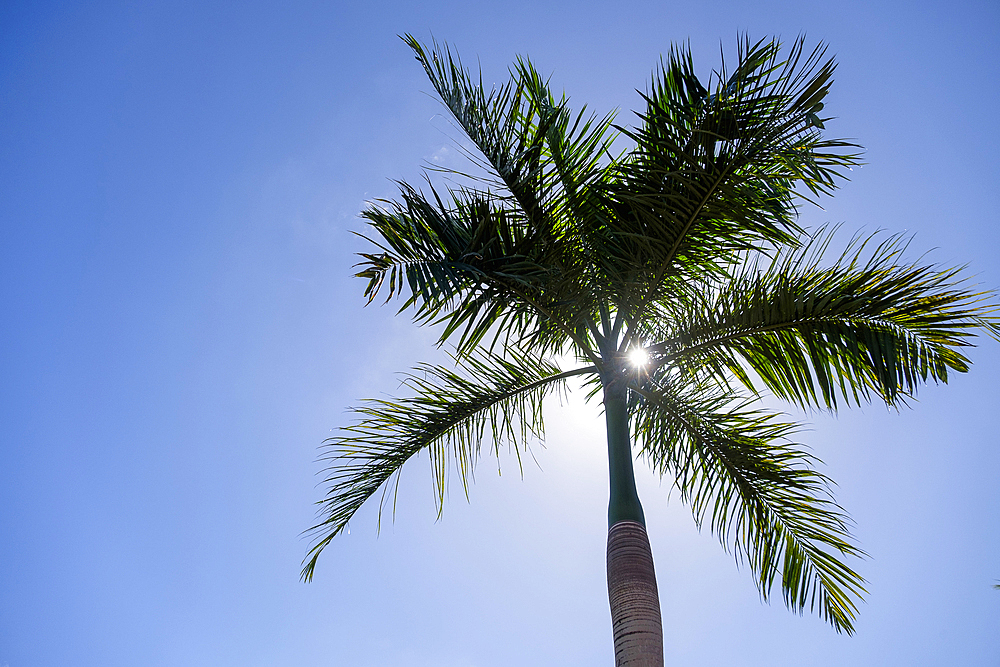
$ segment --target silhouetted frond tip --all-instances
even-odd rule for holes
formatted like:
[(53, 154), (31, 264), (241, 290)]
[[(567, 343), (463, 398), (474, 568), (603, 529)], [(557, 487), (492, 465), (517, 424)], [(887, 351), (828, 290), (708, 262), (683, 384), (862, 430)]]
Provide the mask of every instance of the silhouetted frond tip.
[(353, 410), (359, 420), (325, 442), (322, 460), (328, 463), (326, 474), (327, 495), (319, 504), (321, 520), (309, 530), (316, 539), (307, 556), (302, 573), (303, 580), (311, 580), (318, 555), (332, 539), (346, 528), (348, 522), (361, 506), (397, 474), (405, 462), (424, 450), (429, 455), (440, 513), (446, 490), (449, 467), (456, 471), (467, 494), (468, 483), (484, 442), (489, 441), (496, 456), (505, 445), (514, 451), (520, 464), (520, 452), (532, 438), (542, 439), (544, 431), (541, 408), (543, 397), (563, 386), (567, 378), (594, 372), (589, 366), (564, 372), (548, 361), (507, 348), (505, 358), (482, 352), (456, 361), (459, 370), (423, 364), (404, 377), (403, 385), (413, 393), (407, 398), (370, 400)]

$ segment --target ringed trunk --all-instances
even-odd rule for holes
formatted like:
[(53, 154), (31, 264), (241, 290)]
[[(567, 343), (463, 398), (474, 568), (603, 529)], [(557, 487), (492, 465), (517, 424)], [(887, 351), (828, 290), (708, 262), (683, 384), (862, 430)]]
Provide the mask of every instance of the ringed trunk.
[(605, 408), (609, 453), (610, 495), (608, 516), (609, 528), (607, 555), (607, 573), (615, 651), (616, 667), (662, 667), (664, 663), (661, 615), (651, 550), (646, 531), (644, 517), (635, 486), (625, 390), (612, 385), (605, 385)]
[(622, 521), (611, 526), (608, 537), (607, 558), (608, 589), (612, 618), (616, 667), (662, 667), (664, 663), (661, 616), (651, 550), (644, 525), (634, 521)]

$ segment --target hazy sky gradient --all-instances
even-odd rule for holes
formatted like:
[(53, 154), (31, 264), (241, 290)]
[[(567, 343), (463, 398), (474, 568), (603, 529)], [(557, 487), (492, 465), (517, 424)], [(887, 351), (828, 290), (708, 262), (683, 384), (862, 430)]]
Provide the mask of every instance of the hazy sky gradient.
[[(312, 585), (297, 581), (318, 490), (317, 447), (359, 399), (396, 391), (399, 371), (439, 356), (432, 331), (417, 329), (391, 306), (363, 308), (363, 281), (350, 278), (365, 201), (394, 194), (391, 179), (418, 180), (422, 163), (457, 164), (456, 131), (397, 33), (447, 40), (490, 81), (502, 81), (516, 54), (528, 54), (557, 90), (601, 113), (616, 107), (627, 124), (657, 60), (673, 42), (690, 40), (702, 73), (717, 65), (720, 41), (731, 54), (738, 32), (828, 41), (840, 64), (827, 106), (831, 134), (855, 138), (866, 147), (865, 164), (822, 209), (803, 209), (804, 224), (843, 223), (846, 233), (880, 229), (913, 234), (912, 254), (965, 265), (987, 286), (1000, 288), (1000, 166), (996, 101), (1000, 78), (1000, 6), (987, 2), (424, 3), (1, 3), (0, 17), (0, 667), (333, 665), (470, 667), (614, 664), (604, 570), (607, 487), (603, 419), (579, 398), (548, 404), (548, 438), (520, 477), (514, 457), (483, 460), (468, 504), (457, 484), (437, 523), (426, 457), (404, 469), (396, 517), (376, 536), (377, 506), (370, 502), (322, 557)], [(699, 535), (675, 492), (640, 465), (639, 482), (658, 572), (668, 665), (1000, 665), (1000, 461), (996, 429), (1000, 345), (986, 341), (971, 352), (973, 372), (922, 392), (913, 409), (896, 414), (879, 407), (809, 417), (814, 429), (805, 435), (855, 521), (871, 591), (853, 638), (838, 635), (814, 616), (793, 616), (778, 600), (762, 605), (751, 579), (707, 532)]]

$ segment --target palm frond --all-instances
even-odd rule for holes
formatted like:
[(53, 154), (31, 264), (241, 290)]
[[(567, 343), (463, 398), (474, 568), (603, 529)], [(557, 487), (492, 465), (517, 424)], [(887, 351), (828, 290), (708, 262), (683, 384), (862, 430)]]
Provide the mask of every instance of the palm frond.
[(527, 59), (518, 58), (513, 74), (521, 84), (534, 107), (545, 110), (544, 115), (553, 115), (554, 121), (548, 126), (542, 155), (552, 171), (557, 187), (551, 200), (551, 214), (561, 220), (564, 227), (575, 232), (574, 237), (583, 244), (576, 250), (584, 252), (594, 249), (588, 247), (589, 237), (595, 226), (603, 226), (608, 216), (607, 190), (616, 173), (620, 155), (612, 154), (612, 146), (618, 135), (612, 124), (617, 112), (611, 112), (602, 117), (587, 113), (586, 105), (574, 114), (569, 108), (566, 95), (557, 100), (547, 83)]
[[(545, 150), (546, 138), (564, 111), (558, 106), (542, 103), (545, 99), (529, 93), (525, 86), (532, 82), (512, 72), (512, 78), (502, 85), (487, 91), (480, 75), (477, 81), (448, 46), (434, 42), (429, 50), (410, 35), (404, 35), (403, 39), (413, 51), (438, 94), (465, 133), (485, 158), (476, 162), (479, 166), (494, 174), (510, 193), (531, 224), (540, 229), (549, 227), (555, 222), (546, 210), (546, 203), (557, 183)], [(525, 59), (520, 64), (522, 72), (532, 75), (535, 84), (546, 85)]]
[[(404, 39), (413, 50), (445, 105), (482, 155), (468, 154), (474, 163), (496, 178), (487, 182), (492, 195), (520, 213), (533, 242), (561, 250), (561, 275), (547, 283), (545, 304), (532, 297), (532, 308), (542, 313), (542, 321), (553, 325), (558, 337), (574, 339), (579, 347), (582, 341), (573, 334), (585, 320), (593, 319), (597, 304), (605, 302), (624, 282), (625, 269), (607, 264), (612, 257), (593, 230), (603, 228), (608, 214), (608, 181), (615, 176), (617, 159), (610, 151), (617, 135), (613, 127), (614, 112), (601, 116), (588, 113), (585, 107), (573, 113), (566, 96), (554, 96), (546, 80), (527, 58), (518, 58), (507, 82), (487, 92), (480, 77), (475, 78), (445, 44), (425, 47), (408, 35)], [(555, 350), (554, 340), (546, 348), (546, 352)], [(444, 170), (463, 176), (467, 174), (453, 170)]]
[(733, 73), (723, 68), (705, 84), (697, 78), (689, 48), (674, 47), (653, 80), (637, 130), (623, 130), (637, 145), (621, 164), (615, 194), (618, 205), (615, 218), (620, 234), (634, 240), (636, 263), (647, 268), (646, 294), (637, 305), (639, 310), (674, 287), (671, 276), (683, 282), (704, 274), (717, 276), (735, 254), (752, 249), (796, 244), (800, 230), (796, 222), (795, 199), (807, 191), (814, 195), (831, 192), (848, 167), (857, 163), (853, 143), (823, 138), (817, 114), (831, 82), (834, 67), (821, 46), (807, 54), (802, 39), (795, 42), (783, 58), (779, 41), (742, 42)]
[(779, 578), (785, 603), (792, 611), (815, 610), (839, 632), (852, 633), (858, 602), (865, 592), (863, 579), (841, 559), (865, 555), (850, 540), (847, 517), (829, 495), (827, 478), (812, 468), (814, 458), (786, 440), (798, 427), (764, 411), (749, 409), (733, 395), (705, 387), (686, 388), (676, 377), (662, 376), (659, 381), (631, 387), (635, 393), (633, 418), (636, 440), (659, 474), (672, 476), (683, 500), (689, 504), (699, 528), (707, 522), (725, 548), (734, 552), (738, 562), (749, 564), (762, 597), (767, 600), (775, 580)]
[(587, 267), (563, 246), (538, 237), (517, 210), (510, 210), (488, 193), (463, 188), (448, 191), (452, 200), (446, 203), (431, 185), (429, 198), (405, 183), (400, 184), (402, 202), (383, 201), (362, 213), (378, 236), (368, 239), (380, 252), (361, 253), (360, 271), (356, 275), (368, 280), (365, 294), (371, 301), (384, 291), (387, 300), (408, 293), (400, 311), (413, 307), (415, 320), (421, 324), (445, 323), (439, 340), (443, 343), (458, 332), (457, 352), (464, 355), (492, 332), (493, 344), (498, 337), (519, 341), (521, 347), (531, 346), (541, 353), (555, 352), (593, 307), (590, 300), (571, 297), (579, 292)]
[(404, 463), (423, 450), (429, 454), (440, 513), (446, 490), (448, 471), (453, 464), (466, 490), (485, 437), (490, 437), (494, 454), (507, 445), (518, 455), (531, 438), (542, 438), (544, 430), (541, 408), (543, 397), (562, 386), (567, 378), (593, 372), (594, 368), (586, 367), (564, 372), (551, 363), (509, 348), (505, 357), (481, 353), (456, 360), (459, 370), (424, 364), (405, 376), (403, 383), (415, 395), (405, 398), (369, 401), (354, 410), (360, 421), (341, 429), (341, 434), (326, 441), (323, 460), (329, 462), (324, 482), (328, 485), (326, 497), (318, 503), (321, 521), (308, 530), (316, 539), (307, 555), (302, 572), (303, 580), (311, 580), (319, 554), (336, 535), (343, 531), (356, 511), (400, 470)]
[(904, 262), (907, 242), (901, 236), (855, 238), (830, 266), (824, 266), (823, 256), (834, 234), (821, 230), (801, 248), (786, 251), (763, 265), (752, 261), (716, 291), (706, 289), (704, 298), (687, 300), (688, 312), (672, 309), (659, 333), (667, 338), (651, 350), (676, 365), (732, 372), (751, 390), (757, 389), (748, 369), (775, 395), (803, 406), (836, 407), (838, 396), (855, 403), (871, 400), (872, 394), (891, 405), (914, 394), (922, 382), (947, 382), (951, 371), (966, 372), (970, 363), (960, 350), (971, 345), (977, 332), (993, 333), (998, 321), (992, 294), (972, 287), (957, 268), (943, 268), (924, 261)]

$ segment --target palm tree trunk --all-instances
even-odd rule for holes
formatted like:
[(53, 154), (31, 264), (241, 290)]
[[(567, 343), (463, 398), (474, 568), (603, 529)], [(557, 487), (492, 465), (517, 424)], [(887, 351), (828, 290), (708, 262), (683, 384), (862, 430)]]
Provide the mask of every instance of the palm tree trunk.
[(608, 513), (609, 525), (607, 556), (608, 587), (614, 639), (616, 667), (663, 667), (662, 624), (653, 562), (642, 509), (635, 486), (625, 393), (624, 387), (618, 388), (612, 383), (605, 386), (605, 408), (609, 453), (610, 496)]
[(651, 551), (645, 528), (642, 524), (632, 521), (624, 521), (614, 524), (609, 531), (607, 553), (607, 568), (609, 599), (611, 608), (616, 667), (662, 667), (664, 662), (661, 615)]

